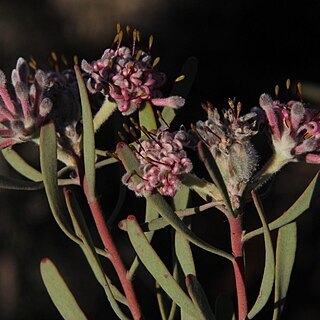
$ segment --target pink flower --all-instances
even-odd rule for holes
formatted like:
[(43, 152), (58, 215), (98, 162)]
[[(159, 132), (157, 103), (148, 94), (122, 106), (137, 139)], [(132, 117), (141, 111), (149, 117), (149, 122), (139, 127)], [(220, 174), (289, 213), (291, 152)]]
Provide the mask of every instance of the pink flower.
[(173, 197), (181, 185), (180, 176), (185, 173), (189, 173), (192, 169), (192, 165), (191, 161), (187, 156), (186, 152), (183, 148), (180, 132), (171, 133), (167, 131), (158, 130), (156, 133), (150, 133), (153, 137), (142, 141), (136, 151), (136, 155), (140, 163), (139, 168), (142, 174), (142, 180), (137, 186), (130, 180), (130, 173), (125, 174), (122, 179), (123, 183), (136, 193), (137, 196), (148, 196), (156, 189), (163, 195)]
[(106, 49), (101, 58), (89, 64), (86, 60), (82, 60), (82, 69), (90, 75), (90, 77), (87, 83), (88, 90), (92, 93), (100, 92), (104, 95), (115, 101), (120, 112), (124, 115), (130, 115), (139, 108), (141, 104), (148, 101), (157, 106), (165, 106), (173, 108), (179, 108), (183, 106), (185, 102), (184, 98), (177, 96), (173, 96), (166, 98), (161, 98), (161, 93), (159, 89), (165, 82), (166, 78), (165, 74), (157, 71), (150, 55), (141, 50), (136, 51), (133, 45), (132, 49), (119, 45), (116, 50), (110, 49)]
[(46, 117), (52, 109), (52, 103), (50, 99), (44, 97), (44, 93), (47, 88), (47, 78), (44, 72), (40, 70), (36, 71), (32, 85), (29, 84), (29, 70), (27, 62), (23, 58), (19, 58), (17, 62), (16, 67), (12, 72), (12, 83), (15, 94), (10, 94), (6, 87), (6, 77), (0, 69), (0, 120), (1, 126), (0, 133), (0, 137), (6, 139), (0, 143), (0, 150), (17, 143), (21, 143), (31, 139), (36, 131), (43, 123)]
[(269, 124), (273, 146), (277, 157), (282, 160), (283, 164), (290, 162), (294, 162), (303, 160), (309, 163), (320, 163), (320, 114), (318, 110), (314, 109), (305, 108), (304, 104), (298, 101), (293, 100), (286, 103), (281, 103), (277, 100), (273, 101), (271, 97), (266, 94), (262, 94), (260, 98), (260, 105), (265, 112)]

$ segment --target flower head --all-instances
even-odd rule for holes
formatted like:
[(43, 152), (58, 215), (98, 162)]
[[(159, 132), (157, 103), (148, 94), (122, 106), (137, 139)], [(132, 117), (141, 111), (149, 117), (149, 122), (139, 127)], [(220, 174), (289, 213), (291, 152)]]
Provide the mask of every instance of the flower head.
[(100, 92), (111, 100), (115, 101), (120, 112), (124, 115), (130, 115), (139, 108), (142, 103), (148, 101), (157, 106), (166, 106), (174, 108), (178, 108), (184, 106), (184, 98), (177, 96), (173, 96), (166, 98), (161, 98), (161, 92), (159, 89), (165, 82), (166, 78), (165, 74), (157, 71), (156, 68), (159, 58), (155, 59), (152, 63), (152, 57), (147, 53), (141, 50), (137, 50), (136, 45), (137, 31), (134, 29), (134, 39), (132, 48), (121, 46), (122, 34), (122, 30), (117, 34), (118, 44), (116, 49), (109, 48), (105, 50), (101, 58), (90, 63), (85, 60), (82, 61), (82, 69), (90, 75), (90, 77), (87, 83), (88, 90), (92, 93)]
[(6, 139), (0, 143), (0, 149), (10, 146), (17, 143), (21, 143), (31, 139), (37, 128), (41, 126), (52, 108), (52, 103), (50, 99), (43, 96), (48, 86), (47, 75), (41, 70), (37, 70), (31, 85), (29, 82), (29, 68), (27, 63), (23, 58), (19, 58), (17, 62), (16, 67), (12, 72), (12, 85), (14, 90), (14, 94), (10, 94), (6, 87), (6, 77), (0, 69), (0, 122), (2, 126), (0, 130), (0, 137)]
[(142, 180), (137, 186), (131, 181), (129, 173), (125, 174), (122, 179), (123, 183), (128, 186), (129, 189), (134, 190), (137, 196), (147, 196), (153, 192), (156, 188), (162, 195), (173, 197), (181, 185), (180, 176), (185, 173), (189, 173), (192, 169), (192, 165), (191, 161), (187, 156), (186, 152), (183, 148), (180, 132), (171, 133), (168, 131), (159, 130), (154, 133), (149, 133), (150, 137), (140, 142), (137, 150), (136, 151), (136, 156), (140, 163), (139, 168), (142, 174)]
[(320, 163), (320, 114), (319, 110), (306, 108), (304, 104), (298, 101), (292, 100), (286, 103), (282, 103), (277, 100), (273, 101), (271, 97), (267, 94), (262, 94), (260, 97), (260, 106), (265, 112), (269, 125), (273, 146), (276, 154), (281, 160), (283, 164), (290, 162), (295, 162), (301, 160), (311, 163)]
[(230, 108), (222, 111), (222, 118), (217, 109), (213, 105), (209, 103), (203, 106), (207, 112), (208, 116), (208, 120), (204, 121), (198, 121), (194, 129), (199, 137), (204, 141), (209, 148), (218, 166), (225, 183), (234, 208), (239, 208), (239, 198), (241, 197), (245, 187), (256, 169), (258, 158), (255, 150), (249, 139), (258, 132), (254, 130), (256, 122), (256, 114), (252, 112), (240, 117), (241, 106), (240, 102), (235, 108), (233, 101), (229, 98), (229, 104)]

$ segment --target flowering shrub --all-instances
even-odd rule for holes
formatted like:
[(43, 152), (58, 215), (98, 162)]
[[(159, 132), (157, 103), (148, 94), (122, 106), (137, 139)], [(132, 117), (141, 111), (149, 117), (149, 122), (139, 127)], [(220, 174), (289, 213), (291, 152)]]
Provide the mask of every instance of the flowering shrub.
[[(0, 70), (0, 147), (5, 158), (14, 169), (25, 176), (25, 180), (0, 176), (1, 188), (31, 190), (44, 189), (55, 220), (67, 237), (82, 249), (97, 281), (103, 288), (115, 315), (120, 319), (143, 319), (144, 302), (136, 294), (140, 284), (133, 278), (137, 268), (142, 263), (161, 289), (157, 294), (160, 315), (162, 319), (254, 319), (268, 302), (273, 303), (272, 319), (280, 319), (289, 286), (297, 244), (296, 220), (319, 195), (317, 174), (294, 204), (275, 220), (270, 222), (259, 197), (260, 187), (289, 162), (305, 161), (309, 163), (319, 163), (320, 156), (319, 137), (319, 111), (308, 107), (301, 101), (280, 102), (263, 93), (259, 99), (260, 107), (243, 114), (241, 104), (228, 99), (228, 108), (221, 110), (209, 103), (202, 106), (207, 113), (207, 120), (197, 120), (189, 128), (182, 126), (177, 132), (171, 125), (178, 108), (184, 106), (191, 84), (174, 90), (180, 94), (163, 98), (160, 89), (166, 79), (165, 75), (156, 69), (159, 59), (152, 59), (150, 51), (154, 37), (149, 38), (149, 50), (143, 51), (140, 47), (140, 32), (133, 30), (131, 48), (123, 45), (123, 32), (118, 25), (114, 46), (105, 50), (101, 58), (90, 63), (83, 59), (81, 68), (76, 64), (72, 70), (46, 72), (38, 69), (32, 74), (25, 59), (19, 58), (16, 67), (12, 72), (12, 87), (8, 84), (4, 73)], [(123, 167), (127, 173), (119, 177), (124, 185), (144, 201), (146, 209), (143, 216), (132, 208), (133, 214), (120, 221), (116, 209), (111, 220), (118, 218), (118, 229), (108, 226), (97, 195), (96, 176), (98, 169), (110, 165)], [(213, 309), (197, 277), (192, 247), (197, 247), (226, 260), (233, 267), (236, 296), (231, 298), (224, 294), (218, 298)], [(41, 276), (51, 298), (61, 315), (66, 319), (86, 319), (85, 311), (80, 307), (53, 262), (48, 257), (41, 260)], [(220, 211), (229, 225), (230, 248), (223, 250), (200, 238), (192, 229), (192, 216), (204, 211)], [(247, 242), (262, 234), (266, 251), (259, 295), (247, 300), (244, 248)], [(111, 151), (98, 149), (95, 144), (95, 133), (103, 125), (112, 121), (111, 115), (117, 108), (120, 112), (128, 138), (119, 133), (120, 139)], [(173, 246), (174, 265), (180, 268), (180, 272), (170, 270), (162, 261), (151, 245), (153, 235), (169, 225), (174, 235)], [(39, 147), (40, 168), (33, 167), (24, 160), (13, 146), (18, 143), (33, 143)], [(262, 127), (270, 142), (274, 153), (262, 167), (252, 137), (259, 135)], [(136, 255), (130, 267), (123, 260), (123, 254), (113, 239), (113, 232), (125, 231)], [(243, 229), (247, 202), (253, 202), (263, 227), (248, 232)], [(90, 211), (103, 246), (96, 245), (92, 239), (83, 210)], [(112, 275), (106, 274), (101, 260), (108, 260), (120, 282), (112, 280)], [(75, 195), (75, 190), (86, 198), (89, 207), (81, 208)], [(191, 199), (195, 193), (203, 200), (199, 206), (193, 207)], [(189, 71), (196, 68), (196, 59), (190, 58), (186, 63)], [(193, 77), (186, 74), (177, 78), (192, 84)], [(272, 230), (278, 234), (276, 244), (271, 239)], [(129, 127), (126, 122), (128, 114), (133, 116), (130, 120), (134, 127)], [(164, 304), (165, 298), (172, 305), (171, 312)], [(206, 177), (198, 176), (202, 169), (206, 169)], [(95, 99), (98, 94), (105, 100)], [(124, 200), (120, 194), (119, 203)]]

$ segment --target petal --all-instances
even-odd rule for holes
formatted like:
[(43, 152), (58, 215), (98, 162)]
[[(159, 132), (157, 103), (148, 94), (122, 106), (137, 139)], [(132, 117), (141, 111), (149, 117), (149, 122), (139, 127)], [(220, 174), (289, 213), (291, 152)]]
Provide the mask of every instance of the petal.
[(267, 94), (262, 94), (259, 99), (259, 103), (261, 107), (265, 112), (273, 135), (277, 140), (280, 140), (281, 136), (281, 134), (279, 126), (279, 120), (274, 107), (272, 97)]

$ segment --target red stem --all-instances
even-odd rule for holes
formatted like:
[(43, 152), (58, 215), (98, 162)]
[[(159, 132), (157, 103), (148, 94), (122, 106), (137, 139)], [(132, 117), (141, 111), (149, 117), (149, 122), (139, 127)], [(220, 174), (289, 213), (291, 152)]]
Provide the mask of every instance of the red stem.
[(87, 188), (86, 180), (84, 178), (84, 183), (83, 187), (86, 196), (97, 228), (101, 239), (105, 248), (109, 254), (109, 258), (114, 267), (119, 278), (128, 302), (128, 305), (134, 319), (138, 320), (142, 319), (142, 316), (140, 308), (133, 286), (131, 279), (128, 276), (127, 271), (120, 256), (118, 251), (112, 238), (109, 230), (107, 226), (99, 203), (96, 198), (90, 198)]
[(244, 276), (243, 246), (242, 241), (242, 231), (243, 233), (241, 216), (239, 213), (236, 218), (232, 217), (228, 217), (229, 222), (230, 226), (232, 251), (235, 258), (233, 265), (235, 277), (238, 305), (238, 319), (242, 320), (246, 319), (247, 313), (248, 312), (246, 290)]

